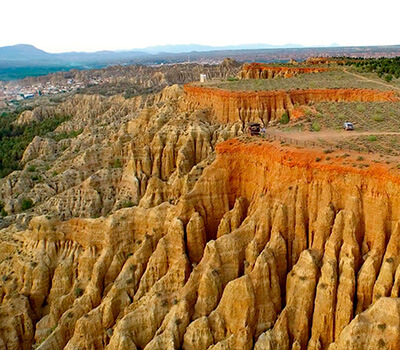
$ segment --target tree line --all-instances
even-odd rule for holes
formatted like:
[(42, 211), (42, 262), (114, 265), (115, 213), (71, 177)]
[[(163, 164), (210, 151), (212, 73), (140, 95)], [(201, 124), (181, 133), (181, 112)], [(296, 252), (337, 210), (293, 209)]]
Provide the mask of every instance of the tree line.
[(388, 58), (383, 58), (385, 57), (375, 59), (373, 58), (366, 58), (358, 57), (360, 58), (355, 58), (345, 57), (345, 62), (340, 65), (352, 66), (357, 68), (361, 72), (372, 72), (377, 73), (378, 77), (385, 79), (388, 83), (394, 79), (400, 79), (400, 57)]

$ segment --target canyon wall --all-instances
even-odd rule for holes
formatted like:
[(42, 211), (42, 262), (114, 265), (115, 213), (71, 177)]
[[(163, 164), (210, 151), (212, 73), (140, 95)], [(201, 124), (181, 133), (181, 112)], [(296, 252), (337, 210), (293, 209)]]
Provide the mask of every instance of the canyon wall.
[(304, 74), (325, 72), (329, 70), (328, 68), (314, 67), (290, 67), (270, 66), (260, 63), (252, 63), (248, 64), (244, 64), (241, 70), (238, 75), (242, 79), (271, 79), (278, 76), (289, 78), (295, 76), (299, 74)]
[[(185, 192), (190, 190), (204, 167), (210, 163), (214, 156), (214, 148), (216, 143), (241, 134), (241, 125), (205, 124), (209, 118), (206, 113), (198, 111), (188, 112), (180, 108), (183, 93), (182, 89), (176, 85), (164, 89), (160, 94), (125, 99), (121, 96), (110, 97), (78, 95), (52, 108), (30, 112), (32, 116), (41, 113), (47, 117), (55, 115), (70, 115), (70, 119), (59, 126), (56, 132), (66, 134), (77, 132), (78, 136), (62, 139), (58, 141), (50, 137), (35, 137), (25, 150), (21, 161), (22, 169), (11, 174), (0, 180), (0, 197), (5, 209), (10, 216), (7, 220), (11, 223), (15, 218), (10, 215), (17, 215), (20, 221), (38, 214), (55, 215), (65, 220), (74, 217), (96, 217), (108, 215), (121, 207), (137, 205), (141, 202), (143, 206), (154, 206), (166, 201), (176, 201)], [(29, 212), (22, 213), (22, 202), (27, 198), (31, 199), (34, 205)], [(33, 122), (23, 112), (17, 122)]]
[[(15, 227), (2, 231), (0, 274), (4, 276), (0, 292), (0, 345), (18, 349), (29, 349), (34, 342), (39, 349), (183, 349), (187, 350), (246, 349), (288, 350), (293, 349), (396, 349), (400, 341), (400, 259), (400, 171), (377, 164), (359, 170), (345, 165), (333, 154), (329, 163), (319, 151), (284, 148), (269, 142), (246, 143), (236, 139), (218, 144), (216, 160), (204, 169), (190, 191), (185, 192), (175, 204), (165, 201), (153, 207), (141, 206), (118, 210), (107, 218), (70, 220), (63, 222), (43, 216), (35, 217), (25, 231), (17, 233)], [(163, 188), (154, 186), (154, 196), (158, 197)]]
[(214, 122), (223, 123), (230, 123), (241, 122), (244, 124), (248, 122), (261, 122), (265, 124), (271, 121), (278, 121), (282, 117), (283, 113), (287, 113), (290, 118), (295, 105), (302, 105), (314, 102), (322, 102), (326, 101), (337, 102), (349, 102), (358, 101), (362, 102), (375, 101), (396, 101), (397, 97), (393, 91), (383, 91), (363, 89), (318, 89), (281, 91), (230, 91), (203, 87), (190, 84), (184, 86), (185, 97), (188, 103), (188, 109), (205, 108), (209, 108), (212, 112), (212, 117)]

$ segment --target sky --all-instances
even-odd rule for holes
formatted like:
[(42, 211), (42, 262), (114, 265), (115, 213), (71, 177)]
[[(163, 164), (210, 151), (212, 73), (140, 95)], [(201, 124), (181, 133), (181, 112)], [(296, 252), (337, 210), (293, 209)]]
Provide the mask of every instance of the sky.
[(312, 46), (329, 45), (335, 42), (343, 46), (384, 45), (400, 44), (399, 29), (395, 13), (399, 13), (400, 3), (396, 0), (381, 0), (377, 2), (354, 0), (323, 1), (319, 0), (286, 0), (282, 1), (254, 0), (241, 1), (233, 0), (152, 0), (2, 0), (0, 22), (0, 46), (20, 44), (30, 44), (48, 52), (115, 50), (126, 50), (157, 45), (176, 44), (197, 44), (219, 46), (260, 43), (279, 45), (290, 43)]

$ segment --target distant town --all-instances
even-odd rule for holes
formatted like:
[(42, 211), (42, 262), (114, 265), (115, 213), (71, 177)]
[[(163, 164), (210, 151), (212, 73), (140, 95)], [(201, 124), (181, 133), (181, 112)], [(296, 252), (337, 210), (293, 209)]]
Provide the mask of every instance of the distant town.
[(9, 106), (14, 104), (18, 105), (20, 101), (46, 95), (53, 95), (61, 93), (75, 92), (79, 89), (85, 88), (89, 85), (98, 85), (104, 83), (106, 79), (98, 78), (92, 78), (85, 81), (74, 79), (67, 79), (66, 81), (56, 82), (46, 81), (48, 82), (39, 82), (31, 84), (27, 82), (23, 81), (21, 83), (11, 84), (0, 82), (0, 107)]

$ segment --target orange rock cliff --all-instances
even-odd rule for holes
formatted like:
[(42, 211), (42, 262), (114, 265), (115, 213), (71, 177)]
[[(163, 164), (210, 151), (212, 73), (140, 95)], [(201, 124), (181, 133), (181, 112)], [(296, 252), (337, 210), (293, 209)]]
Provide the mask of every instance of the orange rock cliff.
[(197, 86), (190, 84), (184, 86), (185, 97), (188, 103), (189, 108), (211, 108), (214, 122), (227, 123), (257, 121), (261, 121), (265, 124), (271, 121), (279, 120), (286, 111), (290, 118), (295, 104), (302, 105), (312, 102), (318, 102), (329, 101), (333, 102), (354, 101), (397, 101), (394, 91), (382, 91), (363, 89), (317, 89), (282, 91), (231, 91)]
[(239, 73), (239, 77), (243, 79), (271, 79), (278, 76), (282, 76), (288, 78), (300, 74), (318, 73), (328, 71), (328, 68), (314, 67), (290, 67), (268, 66), (264, 64), (260, 63), (251, 63), (249, 64), (244, 64), (240, 72)]
[[(233, 139), (217, 146), (217, 158), (182, 204), (183, 211), (180, 218), (184, 224), (194, 212), (200, 212), (204, 220), (208, 238), (217, 238), (216, 245), (223, 263), (231, 266), (230, 272), (237, 279), (228, 283), (238, 289), (231, 290), (226, 287), (221, 300), (229, 293), (233, 308), (240, 308), (240, 313), (250, 309), (247, 321), (236, 331), (226, 329), (226, 336), (233, 348), (251, 348), (252, 343), (256, 349), (328, 349), (347, 349), (361, 341), (351, 336), (352, 330), (357, 329), (358, 334), (384, 323), (397, 327), (399, 299), (389, 299), (384, 297), (398, 298), (400, 291), (399, 259), (400, 243), (400, 178), (378, 164), (366, 170), (348, 168), (338, 164), (322, 164), (314, 160), (320, 153), (316, 151), (282, 150), (277, 146), (266, 144), (245, 144)], [(267, 302), (282, 301), (266, 307), (262, 298), (261, 283), (256, 276), (267, 256), (268, 271), (266, 284), (270, 286)], [(365, 341), (376, 344), (389, 333), (391, 338), (387, 344), (391, 350), (400, 339), (400, 330), (386, 330), (367, 341), (367, 334), (359, 335)], [(354, 317), (368, 309), (368, 313), (378, 313), (379, 308), (394, 304), (396, 308), (366, 322)], [(248, 288), (251, 301), (246, 301), (246, 307), (234, 306), (234, 300), (241, 300), (242, 288)], [(190, 349), (196, 349), (199, 343), (192, 340)], [(207, 248), (204, 257), (198, 268), (206, 264)], [(216, 331), (209, 317), (211, 334)]]

